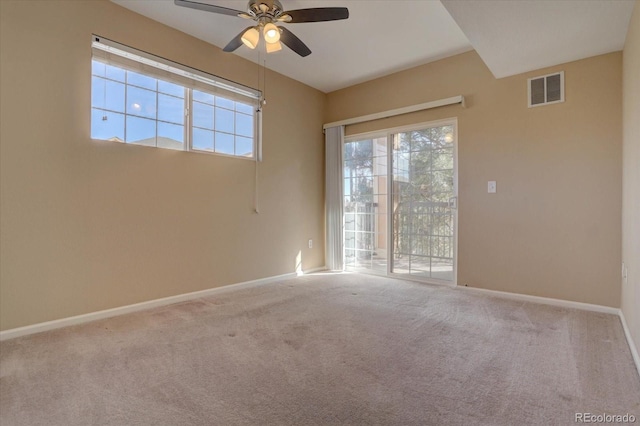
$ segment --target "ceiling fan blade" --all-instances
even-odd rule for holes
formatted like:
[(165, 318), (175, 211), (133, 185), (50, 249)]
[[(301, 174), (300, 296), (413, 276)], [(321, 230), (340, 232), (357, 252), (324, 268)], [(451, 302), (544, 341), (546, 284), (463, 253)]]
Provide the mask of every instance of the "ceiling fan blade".
[(251, 28), (253, 27), (251, 26), (245, 29), (241, 32), (235, 37), (224, 47), (223, 51), (226, 52), (232, 52), (239, 48), (239, 47), (243, 45), (243, 43), (241, 39), (245, 32)]
[(174, 0), (175, 5), (194, 9), (232, 16), (239, 16), (246, 13), (244, 12), (219, 6), (196, 2), (188, 0)]
[(310, 49), (296, 36), (289, 30), (284, 27), (279, 27), (281, 31), (280, 41), (302, 57), (305, 57), (312, 53)]
[(349, 16), (348, 8), (342, 7), (328, 7), (324, 8), (319, 8), (301, 9), (288, 11), (284, 12), (292, 18), (286, 22), (291, 23), (318, 22), (340, 20), (347, 19)]

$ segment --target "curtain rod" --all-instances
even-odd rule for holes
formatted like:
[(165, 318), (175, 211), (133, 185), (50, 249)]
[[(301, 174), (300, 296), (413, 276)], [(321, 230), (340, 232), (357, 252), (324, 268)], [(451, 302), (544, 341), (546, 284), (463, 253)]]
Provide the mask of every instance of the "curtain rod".
[(386, 118), (418, 111), (436, 108), (449, 105), (460, 104), (465, 108), (465, 101), (464, 96), (460, 95), (452, 97), (415, 105), (399, 108), (377, 113), (352, 118), (325, 124), (323, 126), (323, 130), (333, 127), (344, 125), (350, 125), (370, 121)]

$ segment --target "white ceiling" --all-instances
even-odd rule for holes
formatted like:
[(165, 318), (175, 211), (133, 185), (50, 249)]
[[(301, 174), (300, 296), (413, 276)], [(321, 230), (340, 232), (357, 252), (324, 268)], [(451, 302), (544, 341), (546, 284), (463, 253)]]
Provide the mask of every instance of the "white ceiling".
[[(325, 92), (333, 91), (388, 74), (464, 52), (475, 48), (495, 76), (499, 78), (553, 65), (622, 49), (635, 0), (573, 0), (553, 1), (531, 0), (485, 0), (479, 1), (435, 0), (281, 0), (285, 10), (316, 7), (347, 6), (350, 12), (349, 20), (285, 25), (307, 44), (313, 53), (304, 59), (285, 47), (282, 51), (267, 56), (267, 67)], [(179, 7), (171, 0), (110, 0), (122, 6), (222, 48), (249, 24), (243, 19)], [(244, 11), (247, 0), (195, 0)], [(259, 62), (258, 52), (242, 46), (234, 53), (255, 62)]]
[[(354, 0), (280, 0), (285, 10), (318, 7), (347, 6), (351, 14), (348, 20), (316, 23), (284, 24), (313, 50), (310, 56), (302, 58), (286, 47), (281, 51), (267, 56), (267, 67), (325, 92), (332, 91), (405, 69), (467, 51), (472, 49), (466, 37), (439, 1), (419, 0), (366, 1)], [(244, 19), (200, 11), (176, 6), (172, 0), (143, 1), (139, 0), (111, 0), (122, 6), (222, 48), (234, 37), (250, 24)], [(246, 10), (247, 0), (194, 0), (203, 3), (208, 3), (239, 10)], [(242, 46), (234, 53), (258, 63), (258, 52)]]
[(441, 0), (445, 7), (463, 31), (496, 78), (500, 78), (605, 53), (622, 50), (635, 0), (567, 0), (557, 1), (523, 0), (514, 1), (494, 0), (471, 1)]

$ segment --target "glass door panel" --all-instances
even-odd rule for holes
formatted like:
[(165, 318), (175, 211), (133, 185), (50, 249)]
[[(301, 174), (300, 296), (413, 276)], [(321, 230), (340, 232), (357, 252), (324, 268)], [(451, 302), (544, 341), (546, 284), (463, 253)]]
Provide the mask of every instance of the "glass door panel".
[(387, 274), (387, 250), (388, 234), (387, 215), (388, 193), (387, 187), (388, 173), (388, 153), (387, 140), (386, 136), (384, 137), (345, 142), (344, 147), (344, 233), (345, 270), (365, 270)]
[(392, 151), (393, 165), (392, 199), (393, 207), (393, 251), (391, 272), (431, 280), (454, 281), (454, 261), (455, 203), (456, 191), (454, 177), (454, 125), (445, 125), (394, 134)]

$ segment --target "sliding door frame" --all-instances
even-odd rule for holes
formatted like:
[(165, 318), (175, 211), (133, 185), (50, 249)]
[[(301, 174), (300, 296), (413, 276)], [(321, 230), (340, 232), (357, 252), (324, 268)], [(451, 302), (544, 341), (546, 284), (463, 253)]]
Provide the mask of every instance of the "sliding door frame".
[[(344, 143), (367, 139), (372, 139), (386, 136), (387, 140), (387, 246), (387, 276), (419, 282), (449, 286), (457, 286), (458, 244), (458, 124), (457, 117), (450, 118), (384, 129), (345, 136)], [(453, 280), (449, 281), (432, 278), (419, 278), (406, 274), (399, 274), (392, 272), (392, 265), (394, 252), (393, 219), (393, 153), (394, 135), (401, 133), (422, 130), (427, 128), (438, 127), (448, 125), (453, 126), (453, 193), (455, 207), (452, 207), (454, 227), (453, 236)], [(368, 273), (380, 275), (378, 271), (365, 271)]]

